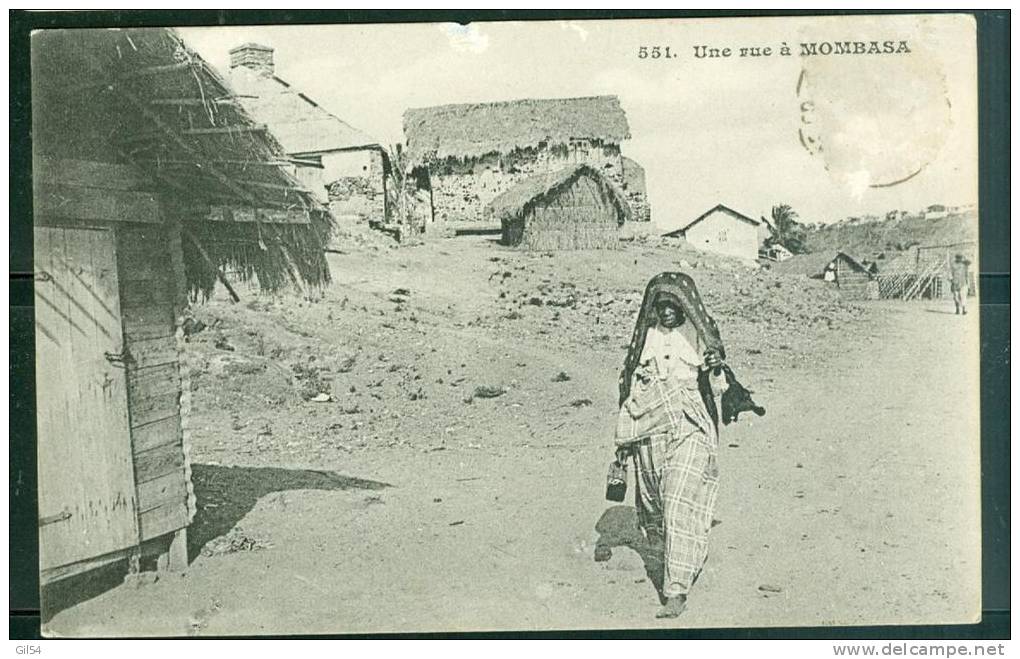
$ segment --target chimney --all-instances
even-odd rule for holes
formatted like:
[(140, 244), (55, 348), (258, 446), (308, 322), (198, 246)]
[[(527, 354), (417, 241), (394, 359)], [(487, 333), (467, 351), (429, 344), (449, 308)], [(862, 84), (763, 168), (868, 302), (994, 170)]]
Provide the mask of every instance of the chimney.
[(241, 67), (249, 69), (263, 76), (271, 76), (274, 72), (274, 66), (273, 57), (274, 49), (266, 46), (254, 43), (246, 43), (229, 50), (231, 70)]

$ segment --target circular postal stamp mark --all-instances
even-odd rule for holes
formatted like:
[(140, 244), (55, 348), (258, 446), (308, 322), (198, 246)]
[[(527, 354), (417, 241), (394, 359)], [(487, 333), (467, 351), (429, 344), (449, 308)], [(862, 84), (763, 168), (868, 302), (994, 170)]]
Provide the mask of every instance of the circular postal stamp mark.
[(801, 56), (802, 65), (796, 88), (800, 116), (798, 140), (807, 153), (820, 159), (829, 174), (856, 190), (894, 186), (914, 178), (933, 162), (947, 141), (953, 121), (945, 76), (936, 58), (922, 50), (900, 55), (822, 56)]

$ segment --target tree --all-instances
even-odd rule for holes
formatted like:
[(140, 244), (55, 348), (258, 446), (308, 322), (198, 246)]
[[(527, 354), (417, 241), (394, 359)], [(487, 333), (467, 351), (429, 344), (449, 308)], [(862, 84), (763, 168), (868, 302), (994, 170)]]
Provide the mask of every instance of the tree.
[(793, 253), (797, 254), (806, 252), (805, 245), (806, 231), (804, 226), (798, 221), (796, 212), (787, 204), (781, 204), (773, 207), (771, 212), (772, 236), (766, 241), (768, 245), (781, 244)]

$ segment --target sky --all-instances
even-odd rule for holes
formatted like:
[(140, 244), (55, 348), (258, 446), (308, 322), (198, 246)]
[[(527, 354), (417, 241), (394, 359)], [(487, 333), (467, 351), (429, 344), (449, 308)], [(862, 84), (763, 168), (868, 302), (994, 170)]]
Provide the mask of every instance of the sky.
[[(921, 209), (931, 204), (961, 205), (977, 202), (976, 58), (973, 20), (962, 16), (942, 16), (511, 22), (501, 23), (215, 27), (179, 29), (190, 46), (223, 72), (228, 71), (229, 49), (249, 40), (275, 48), (276, 74), (345, 121), (390, 145), (403, 141), (401, 117), (405, 109), (439, 104), (617, 94), (627, 115), (632, 136), (621, 149), (645, 167), (653, 220), (663, 230), (679, 227), (720, 202), (756, 219), (778, 204), (790, 204), (804, 222), (832, 222), (849, 216)], [(906, 43), (909, 53), (801, 56), (799, 44), (848, 41)], [(672, 58), (639, 58), (639, 47), (669, 46)], [(729, 57), (695, 58), (696, 46), (732, 50)], [(739, 47), (772, 47), (770, 56), (739, 57)], [(789, 57), (778, 54), (783, 43), (792, 49)]]

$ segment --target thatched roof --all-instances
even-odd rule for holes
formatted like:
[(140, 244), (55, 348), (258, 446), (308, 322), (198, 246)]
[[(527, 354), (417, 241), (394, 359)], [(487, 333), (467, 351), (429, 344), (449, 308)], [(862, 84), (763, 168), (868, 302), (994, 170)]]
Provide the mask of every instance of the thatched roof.
[[(268, 130), (254, 121), (237, 102), (236, 95), (222, 77), (183, 42), (174, 30), (159, 28), (44, 30), (32, 35), (33, 103), (33, 147), (35, 155), (134, 165), (157, 184), (167, 213), (176, 215), (218, 265), (256, 276), (263, 287), (272, 290), (297, 277), (314, 286), (330, 280), (322, 247), (332, 230), (332, 220), (325, 208), (292, 176), (285, 151)], [(216, 274), (186, 243), (185, 257), (188, 280), (193, 291), (211, 291)], [(234, 208), (262, 221), (209, 221), (211, 208)]]
[(631, 136), (626, 116), (616, 95), (557, 99), (529, 99), (501, 102), (447, 105), (407, 110), (404, 114), (404, 132), (410, 159), (415, 162), (432, 158), (476, 158), (492, 153), (510, 153), (516, 150), (536, 147), (541, 143), (556, 145), (568, 144), (571, 138), (599, 140), (607, 144), (619, 144)]
[(772, 265), (772, 271), (778, 273), (813, 277), (822, 275), (827, 267), (836, 257), (838, 252), (833, 250), (795, 255), (786, 260)]
[(795, 255), (790, 258), (772, 265), (772, 271), (781, 274), (801, 275), (809, 277), (818, 277), (823, 275), (827, 266), (838, 258), (843, 258), (853, 267), (862, 272), (869, 272), (868, 268), (855, 258), (841, 251), (835, 250), (826, 251)]
[(276, 75), (261, 75), (255, 71), (240, 66), (231, 70), (229, 82), (239, 94), (238, 103), (256, 119), (266, 124), (288, 153), (292, 155), (369, 148), (382, 149), (380, 142), (334, 115)]
[(597, 184), (604, 195), (616, 209), (618, 225), (622, 225), (631, 219), (631, 211), (622, 192), (598, 170), (586, 164), (570, 166), (554, 172), (536, 175), (525, 180), (496, 197), (486, 205), (485, 214), (501, 220), (522, 218), (532, 208), (570, 186), (581, 176), (587, 176)]

